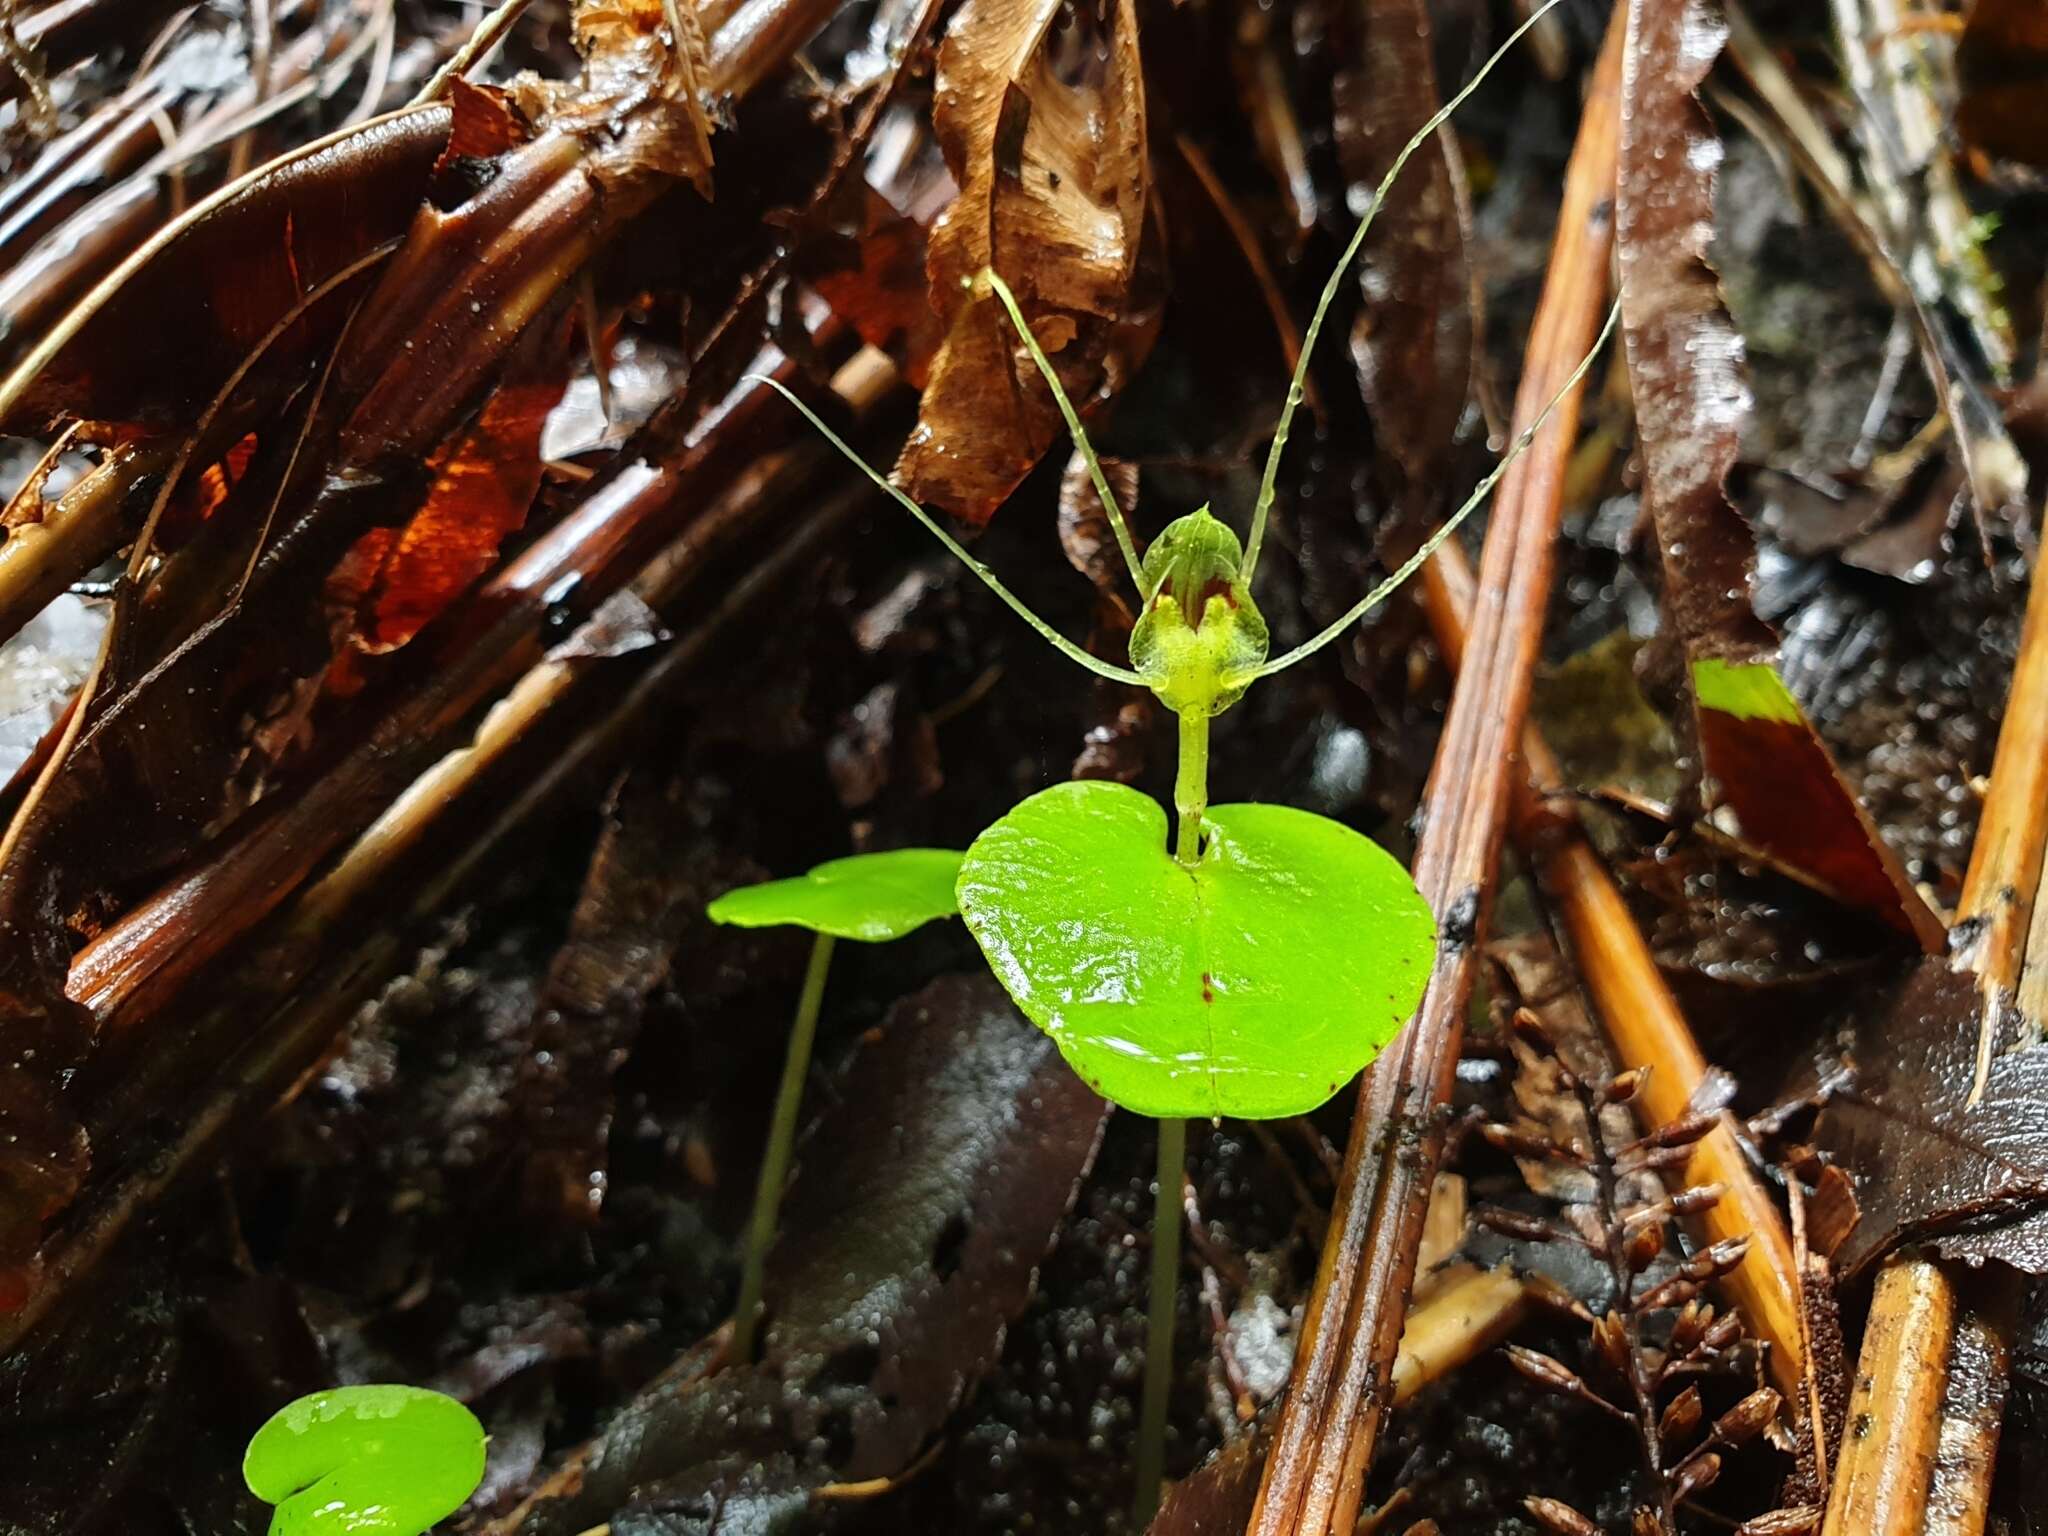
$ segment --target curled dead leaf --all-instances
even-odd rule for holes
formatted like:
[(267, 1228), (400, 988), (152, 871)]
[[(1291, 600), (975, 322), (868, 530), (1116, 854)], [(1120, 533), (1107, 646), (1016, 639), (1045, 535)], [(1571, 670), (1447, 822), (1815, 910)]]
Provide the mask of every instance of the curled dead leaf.
[(549, 81), (528, 73), (513, 84), (514, 101), (533, 124), (579, 136), (589, 149), (591, 174), (604, 186), (646, 185), (668, 179), (689, 181), (703, 198), (710, 199), (712, 154), (705, 95), (710, 73), (707, 44), (693, 0), (585, 0), (573, 12), (573, 39), (585, 65), (577, 82)]
[(1062, 0), (967, 0), (940, 47), (934, 127), (960, 192), (933, 227), (928, 262), (931, 303), (948, 324), (913, 431), (896, 465), (896, 477), (909, 495), (983, 524), (1054, 441), (1061, 424), (1053, 400), (994, 297), (966, 286), (985, 267), (1005, 277), (1070, 395), (1081, 405), (1118, 386), (1141, 362), (1156, 329), (1158, 313), (1133, 294), (1149, 192), (1145, 104), (1133, 0), (1115, 3), (1105, 33), (1083, 13), (1061, 30)]

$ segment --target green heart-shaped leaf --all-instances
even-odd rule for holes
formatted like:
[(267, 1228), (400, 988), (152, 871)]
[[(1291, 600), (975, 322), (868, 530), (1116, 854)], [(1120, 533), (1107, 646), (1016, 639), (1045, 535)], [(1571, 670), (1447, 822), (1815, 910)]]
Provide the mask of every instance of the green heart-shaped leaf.
[(716, 922), (746, 927), (792, 925), (844, 939), (879, 942), (897, 939), (930, 921), (956, 914), (955, 887), (963, 855), (949, 850), (912, 848), (856, 856), (825, 862), (802, 876), (734, 889), (710, 903), (706, 914)]
[(315, 1393), (285, 1406), (257, 1431), (244, 1454), (244, 1479), (253, 1495), (276, 1506), (269, 1536), (419, 1536), (461, 1506), (481, 1482), (485, 1464), (485, 1434), (476, 1417), (462, 1404), (442, 1394), (406, 1385), (361, 1385)]
[(960, 910), (994, 970), (1028, 1018), (1052, 1035), (1073, 1068), (1099, 1092), (1125, 1108), (1156, 1117), (1278, 1118), (1313, 1110), (1366, 1065), (1406, 1022), (1420, 1000), (1434, 953), (1434, 922), (1405, 868), (1370, 840), (1329, 819), (1279, 805), (1214, 806), (1205, 816), (1206, 848), (1196, 868), (1182, 867), (1166, 850), (1166, 814), (1154, 800), (1121, 784), (1077, 781), (1034, 794), (982, 834), (964, 857), (958, 888)]

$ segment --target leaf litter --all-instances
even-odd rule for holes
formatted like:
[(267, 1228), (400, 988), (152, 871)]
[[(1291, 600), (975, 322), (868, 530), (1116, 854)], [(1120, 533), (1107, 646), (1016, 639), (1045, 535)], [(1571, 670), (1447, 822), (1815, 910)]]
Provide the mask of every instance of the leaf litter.
[[(807, 55), (815, 72), (722, 100), (719, 37), (668, 33), (658, 6), (588, 12), (589, 63), (527, 23), (497, 86), (263, 169), (175, 231), (8, 397), (7, 427), (33, 436), (77, 417), (99, 424), (87, 457), (172, 449), (279, 316), (350, 261), (372, 258), (258, 359), (191, 453), (92, 735), (45, 810), (68, 823), (10, 907), (31, 941), (9, 961), (10, 1305), (42, 1284), (38, 1233), (149, 1144), (104, 1106), (176, 1122), (177, 1098), (145, 1084), (205, 1081), (169, 1011), (81, 1056), (93, 1026), (61, 997), (67, 956), (172, 872), (205, 868), (253, 805), (316, 780), (349, 737), (482, 622), (476, 596), (517, 552), (688, 454), (756, 458), (790, 443), (716, 397), (772, 335), (817, 379), (849, 357), (848, 328), (928, 386), (903, 480), (967, 522), (987, 525), (978, 551), (1074, 634), (1115, 655), (1123, 616), (1090, 586), (1106, 546), (1060, 484), (1059, 422), (988, 305), (957, 280), (992, 255), (1122, 467), (1119, 496), (1156, 527), (1183, 504), (1240, 501), (1288, 329), (1194, 179), (1184, 137), (1263, 256), (1296, 324), (1348, 221), (1346, 193), (1484, 36), (1430, 7), (1435, 48), (1417, 47), (1413, 5), (1285, 5), (1256, 25), (1199, 26), (1185, 7), (962, 7), (905, 57), (863, 169), (803, 207), (851, 98), (829, 97), (866, 29), (851, 16)], [(1069, 767), (1158, 791), (1171, 744), (1153, 712), (1072, 686), (882, 509), (561, 802), (567, 814), (491, 867), (498, 881), (232, 1165), (231, 1223), (202, 1179), (158, 1198), (81, 1296), (121, 1322), (95, 1345), (56, 1330), (14, 1361), (8, 1443), (45, 1458), (25, 1529), (254, 1529), (219, 1472), (274, 1398), (330, 1379), (410, 1379), (478, 1403), (499, 1449), (474, 1518), (497, 1521), (630, 1425), (652, 1426), (635, 1454), (667, 1459), (645, 1498), (585, 1488), (576, 1530), (1117, 1528), (1141, 1334), (1144, 1149), (1114, 1122), (1088, 1175), (1086, 1104), (1065, 1127), (1063, 1172), (1014, 1177), (1052, 1142), (976, 1152), (932, 1185), (903, 1177), (963, 1142), (870, 1126), (992, 1118), (945, 1061), (980, 1061), (1022, 1096), (1075, 1090), (1043, 1040), (957, 979), (964, 944), (938, 928), (847, 964), (792, 1200), (775, 1380), (716, 1367), (716, 1324), (798, 952), (773, 936), (706, 933), (703, 896), (856, 849), (958, 845)], [(1673, 192), (1674, 218), (1630, 226), (1636, 361), (1593, 420), (1554, 601), (1549, 656), (1628, 630), (1547, 720), (1580, 728), (1566, 757), (1578, 802), (1618, 781), (1675, 806), (1586, 810), (1738, 1109), (1821, 1097), (1760, 1141), (1800, 1181), (1852, 1341), (1856, 1280), (1881, 1252), (1923, 1240), (1943, 1253), (2035, 1268), (2042, 1208), (2033, 1050), (1994, 1061), (1990, 1093), (1965, 1111), (1974, 1023), (1940, 959), (1894, 981), (1918, 887), (1952, 905), (2016, 642), (2012, 553), (1988, 574), (1952, 514), (1959, 471), (1917, 363), (1883, 374), (1883, 302), (1816, 280), (1826, 208), (1802, 207), (1738, 113), (1718, 119), (1741, 195), (1672, 174), (1709, 157), (1688, 71), (1647, 71), (1631, 165)], [(1485, 461), (1483, 403), (1510, 390), (1586, 57), (1589, 20), (1568, 8), (1560, 79), (1529, 64), (1487, 88), (1441, 153), (1419, 156), (1336, 319), (1354, 355), (1319, 360), (1312, 439), (1282, 483), (1270, 600), (1278, 626), (1312, 627), (1425, 526)], [(1341, 1107), (1265, 1141), (1231, 1124), (1196, 1137), (1169, 1468), (1187, 1483), (1159, 1529), (1241, 1529), (1264, 1444), (1230, 1401), (1228, 1327), (1262, 1303), (1292, 1326), (1335, 1192), (1317, 1147), (1345, 1132)], [(1325, 669), (1275, 685), (1218, 735), (1218, 786), (1339, 815), (1395, 847), (1421, 788), (1447, 683), (1413, 609), (1394, 603)], [(1611, 1416), (1484, 1353), (1399, 1414), (1367, 1477), (1393, 1528), (1627, 1529), (1634, 1496), (1555, 1448), (1612, 1434)], [(1592, 1381), (1580, 1308), (1612, 1292), (1565, 1209), (1588, 1204), (1584, 1169), (1520, 1161), (1467, 1130), (1451, 1153), (1474, 1202), (1521, 1234), (1473, 1225), (1462, 1260), (1512, 1258), (1558, 1305), (1525, 1319), (1513, 1342)], [(661, 360), (670, 400), (543, 464), (537, 434), (589, 325)], [(1475, 1031), (1449, 1114), (1510, 1126), (1569, 1097), (1501, 1035)], [(611, 677), (662, 664), (696, 617), (628, 608), (619, 640), (534, 660)], [(1957, 62), (1980, 199), (2025, 232), (1974, 41)], [(1691, 662), (1772, 660), (1799, 720), (1690, 706)], [(1738, 1524), (1775, 1508), (1782, 1459), (1733, 1444), (1691, 1490)], [(976, 1251), (998, 1293), (934, 1284), (960, 1189), (1029, 1239)], [(473, 357), (458, 307), (523, 269), (557, 285)], [(1706, 230), (1751, 357), (1755, 405), (1699, 431), (1737, 340), (1700, 263)], [(1495, 934), (1529, 930), (1538, 898), (1504, 869)], [(1804, 85), (1828, 56), (1797, 22), (1770, 18)], [(611, 208), (581, 212), (554, 155), (583, 157)], [(534, 195), (576, 215), (510, 256)], [(73, 1414), (67, 1378), (149, 1384)], [(1675, 1221), (1646, 1286), (1700, 1259)], [(68, 1509), (49, 1493), (109, 1466), (105, 1500)], [(1683, 789), (1704, 771), (1735, 811), (1702, 821)], [(133, 538), (154, 486), (66, 582)], [(850, 1302), (827, 1267), (871, 1278), (880, 1311)], [(891, 400), (869, 454), (886, 461), (909, 401)], [(346, 506), (315, 483), (328, 470), (372, 477)], [(119, 55), (77, 77), (81, 91), (119, 84)]]

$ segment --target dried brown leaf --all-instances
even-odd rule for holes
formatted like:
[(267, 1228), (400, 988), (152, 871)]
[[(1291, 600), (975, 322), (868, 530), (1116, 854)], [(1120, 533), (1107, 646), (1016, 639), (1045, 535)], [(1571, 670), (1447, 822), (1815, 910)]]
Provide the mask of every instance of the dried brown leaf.
[(611, 1078), (637, 1038), (649, 996), (668, 974), (676, 939), (726, 878), (710, 862), (718, 856), (677, 803), (676, 790), (643, 769), (621, 779), (605, 809), (605, 823), (564, 941), (551, 960), (536, 1004), (530, 1048), (521, 1056), (512, 1097), (518, 1124), (513, 1153), (527, 1210), (541, 1233), (596, 1223), (605, 1189), (612, 1107)]
[(896, 478), (908, 493), (974, 523), (985, 522), (1057, 437), (1061, 424), (1050, 395), (995, 298), (965, 286), (986, 266), (1005, 278), (1069, 394), (1082, 407), (1129, 376), (1148, 348), (1156, 316), (1134, 312), (1133, 289), (1149, 194), (1145, 105), (1134, 0), (1115, 0), (1103, 34), (1084, 12), (1058, 30), (1062, 0), (968, 0), (954, 18), (940, 51), (933, 126), (960, 191), (932, 230), (928, 264), (931, 304), (948, 326), (921, 403), (919, 420), (896, 465)]
[(711, 196), (712, 154), (705, 93), (709, 77), (708, 51), (695, 0), (579, 0), (573, 15), (573, 38), (584, 64), (578, 81), (558, 83), (528, 73), (513, 83), (513, 98), (530, 121), (545, 128), (575, 135), (588, 146), (590, 174), (609, 189), (687, 179), (706, 200)]
[[(1122, 614), (1122, 626), (1127, 630), (1132, 621), (1125, 593), (1129, 578), (1114, 532), (1091, 479), (1085, 460), (1075, 451), (1062, 473), (1058, 507), (1058, 533), (1067, 561), (1095, 587), (1105, 609)], [(1139, 473), (1137, 464), (1105, 456), (1098, 461), (1111, 492), (1128, 525), (1138, 505)]]
[[(1472, 349), (1470, 291), (1452, 165), (1441, 135), (1415, 155), (1377, 213), (1375, 235), (1358, 257), (1358, 279), (1365, 302), (1349, 339), (1361, 390), (1371, 410), (1376, 447), (1391, 469), (1389, 494), (1405, 515), (1405, 535), (1420, 538), (1420, 520), (1443, 494), (1452, 436), (1465, 404)], [(1344, 175), (1355, 186), (1375, 189), (1406, 143), (1440, 106), (1427, 12), (1420, 0), (1372, 0), (1361, 7), (1366, 29), (1356, 66), (1341, 69), (1333, 79), (1334, 134)]]
[(1815, 1124), (1815, 1141), (1851, 1179), (1859, 1217), (1832, 1258), (1842, 1274), (1853, 1275), (1902, 1241), (1929, 1241), (1946, 1256), (1997, 1259), (2028, 1274), (2048, 1274), (2048, 1048), (2034, 1047), (1995, 1055), (1981, 1102), (1969, 1107), (1981, 1000), (1973, 977), (1931, 958), (1918, 964), (1882, 998), (1860, 1009), (1842, 1048), (1849, 1081), (1830, 1095)]
[(2048, 11), (2035, 0), (1975, 0), (1968, 10), (1954, 59), (1960, 90), (1954, 127), (1967, 143), (1982, 152), (2036, 166), (2048, 166), (2048, 122), (2041, 110), (2044, 89), (2048, 91)]

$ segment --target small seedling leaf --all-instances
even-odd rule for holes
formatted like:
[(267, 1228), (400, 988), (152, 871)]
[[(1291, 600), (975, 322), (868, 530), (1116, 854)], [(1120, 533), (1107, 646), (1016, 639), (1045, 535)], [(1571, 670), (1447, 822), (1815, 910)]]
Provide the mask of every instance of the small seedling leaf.
[(277, 1506), (268, 1530), (274, 1536), (418, 1536), (459, 1508), (481, 1482), (485, 1464), (485, 1433), (475, 1416), (455, 1399), (424, 1389), (393, 1384), (341, 1387), (300, 1398), (279, 1411), (252, 1437), (244, 1458), (244, 1479), (252, 1494)]
[(1215, 806), (1207, 813), (1203, 858), (1190, 870), (1168, 854), (1164, 808), (1135, 789), (1109, 782), (1059, 784), (1023, 802), (979, 837), (962, 862), (959, 908), (996, 973), (1026, 1015), (1052, 1036), (1074, 1069), (1098, 1091), (1128, 1109), (1157, 1117), (1279, 1118), (1313, 1110), (1366, 1065), (1407, 1021), (1420, 999), (1434, 953), (1435, 922), (1404, 867), (1368, 839), (1326, 818), (1278, 805)]
[(792, 925), (843, 939), (876, 942), (898, 939), (926, 923), (957, 914), (955, 887), (963, 855), (951, 850), (912, 848), (826, 861), (802, 876), (735, 889), (712, 902), (706, 911), (713, 921), (745, 927)]

